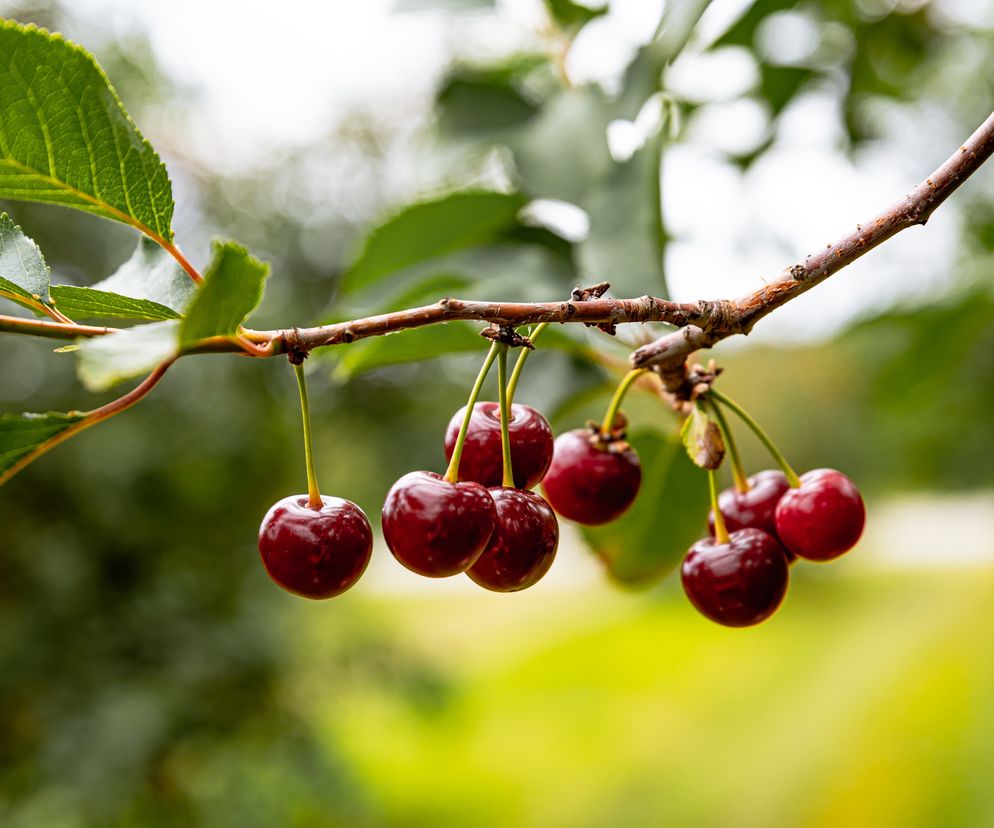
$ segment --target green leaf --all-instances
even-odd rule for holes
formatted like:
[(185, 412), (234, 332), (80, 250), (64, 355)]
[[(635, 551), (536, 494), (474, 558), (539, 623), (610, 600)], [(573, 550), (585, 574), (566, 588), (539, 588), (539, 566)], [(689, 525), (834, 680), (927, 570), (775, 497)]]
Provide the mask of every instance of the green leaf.
[(569, 0), (545, 0), (546, 9), (552, 18), (563, 28), (580, 28), (594, 18), (607, 14), (608, 6), (606, 2), (595, 9)]
[(359, 255), (345, 275), (343, 282), (344, 291), (353, 291), (366, 287), (403, 268), (461, 249), (491, 242), (518, 225), (517, 215), (527, 201), (523, 195), (481, 191), (464, 191), (412, 205), (383, 222), (369, 234)]
[(0, 414), (0, 484), (6, 479), (6, 473), (20, 460), (37, 448), (83, 419), (83, 414), (49, 412), (45, 413)]
[(204, 279), (189, 308), (181, 329), (180, 342), (185, 346), (206, 338), (217, 336), (234, 336), (242, 323), (261, 301), (265, 282), (269, 274), (269, 266), (250, 255), (243, 246), (229, 242), (214, 242), (212, 261), (204, 275)]
[(162, 305), (174, 311), (176, 315), (183, 315), (197, 291), (197, 286), (171, 255), (153, 240), (142, 237), (131, 257), (110, 276), (92, 286), (96, 290), (106, 291)]
[(123, 318), (155, 321), (180, 318), (178, 314), (170, 308), (151, 301), (124, 296), (116, 293), (85, 287), (58, 285), (51, 288), (52, 296), (59, 310), (74, 319)]
[(583, 538), (604, 562), (610, 574), (620, 582), (632, 586), (644, 586), (658, 581), (676, 566), (691, 544), (704, 533), (709, 500), (705, 477), (691, 464), (677, 439), (654, 431), (641, 431), (632, 436), (630, 443), (638, 453), (642, 464), (643, 478), (639, 494), (633, 506), (617, 521), (598, 527), (581, 527)]
[(672, 61), (679, 55), (689, 40), (699, 20), (710, 4), (711, 0), (682, 0), (682, 2), (667, 3), (659, 25), (659, 36), (657, 41), (660, 51), (667, 61)]
[(174, 206), (167, 171), (158, 156), (134, 125), (105, 74), (88, 52), (58, 35), (10, 21), (1, 21), (0, 32), (0, 198), (61, 204), (132, 225), (167, 242), (172, 238), (171, 221)]
[(85, 387), (92, 391), (104, 391), (120, 381), (147, 373), (161, 363), (176, 356), (180, 351), (178, 337), (180, 321), (171, 320), (133, 327), (105, 336), (93, 338), (81, 343), (78, 352), (77, 372)]
[(431, 359), (451, 354), (478, 351), (482, 354), (487, 343), (480, 337), (477, 328), (467, 322), (453, 322), (446, 324), (402, 331), (390, 335), (373, 337), (351, 344), (343, 353), (334, 373), (336, 378), (344, 380), (366, 372), (388, 366)]
[(39, 303), (46, 303), (50, 302), (49, 287), (50, 272), (41, 251), (33, 241), (23, 234), (6, 213), (1, 213), (0, 218), (0, 296), (36, 310)]
[(696, 404), (682, 426), (681, 437), (688, 456), (693, 463), (703, 469), (716, 470), (720, 467), (725, 451), (725, 447), (719, 427), (700, 404)]

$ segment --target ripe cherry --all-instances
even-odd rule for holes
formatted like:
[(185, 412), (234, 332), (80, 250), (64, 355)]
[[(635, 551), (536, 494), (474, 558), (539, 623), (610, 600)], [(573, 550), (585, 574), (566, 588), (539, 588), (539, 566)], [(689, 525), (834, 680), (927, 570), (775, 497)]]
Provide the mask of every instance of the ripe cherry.
[(817, 469), (801, 475), (799, 487), (788, 490), (781, 498), (775, 512), (776, 530), (783, 544), (796, 555), (810, 560), (825, 561), (836, 558), (855, 546), (861, 535), (865, 524), (865, 507), (857, 487), (843, 473), (830, 469)]
[(555, 441), (553, 461), (543, 481), (543, 490), (550, 505), (562, 516), (585, 525), (598, 525), (616, 519), (628, 509), (637, 495), (641, 480), (641, 466), (636, 452), (622, 439), (607, 440), (589, 430), (577, 429), (560, 435)]
[(787, 590), (789, 577), (787, 560), (778, 541), (761, 530), (748, 528), (732, 532), (727, 543), (720, 543), (713, 538), (702, 539), (691, 547), (682, 565), (681, 578), (684, 590), (693, 605), (709, 619), (726, 626), (739, 627), (754, 625), (768, 618), (781, 605)]
[[(765, 470), (748, 477), (749, 490), (742, 492), (734, 487), (723, 490), (718, 497), (718, 504), (729, 532), (747, 528), (760, 529), (776, 538), (775, 517), (776, 506), (782, 496), (790, 487), (786, 476), (781, 470)], [(708, 523), (711, 536), (715, 534), (714, 514), (713, 510), (709, 512)], [(789, 550), (785, 550), (789, 562), (796, 558)]]
[(497, 487), (489, 489), (496, 507), (497, 520), (495, 529), (486, 550), (467, 571), (468, 576), (479, 585), (497, 592), (511, 592), (524, 589), (537, 583), (549, 569), (555, 557), (558, 544), (559, 530), (555, 514), (547, 502), (536, 493), (523, 489)]
[[(508, 424), (515, 486), (528, 490), (540, 482), (548, 469), (553, 457), (553, 432), (546, 418), (535, 409), (525, 405), (512, 404)], [(488, 487), (500, 486), (502, 479), (502, 458), (500, 416), (499, 404), (495, 402), (478, 402), (474, 406), (459, 466), (459, 479), (476, 482)], [(450, 420), (445, 435), (445, 452), (447, 460), (451, 458), (466, 410), (464, 405)]]
[(430, 577), (447, 577), (464, 571), (476, 561), (486, 547), (495, 527), (496, 511), (492, 497), (486, 488), (474, 482), (451, 483), (434, 472), (416, 471), (404, 475), (390, 489), (382, 511), (382, 530), (388, 547), (399, 562), (416, 573)]
[(357, 582), (369, 564), (372, 547), (372, 532), (366, 516), (356, 504), (342, 498), (321, 496), (321, 509), (311, 508), (307, 495), (295, 495), (281, 499), (269, 509), (262, 522), (259, 534), (259, 550), (264, 565), (271, 578), (281, 587), (300, 596), (317, 599), (329, 598), (344, 592)]

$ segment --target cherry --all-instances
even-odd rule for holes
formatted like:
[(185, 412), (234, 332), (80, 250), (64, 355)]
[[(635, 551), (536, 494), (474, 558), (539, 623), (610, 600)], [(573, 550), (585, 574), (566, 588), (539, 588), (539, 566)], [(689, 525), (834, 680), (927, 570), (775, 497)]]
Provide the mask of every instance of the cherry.
[(720, 543), (713, 538), (701, 539), (691, 547), (682, 565), (681, 578), (684, 590), (693, 605), (709, 619), (726, 626), (739, 627), (754, 625), (768, 618), (781, 605), (787, 590), (789, 577), (788, 564), (784, 551), (776, 539), (759, 529), (745, 528), (731, 533), (727, 543)]
[(865, 522), (865, 507), (857, 487), (843, 473), (829, 469), (817, 469), (801, 475), (799, 487), (790, 489), (783, 495), (776, 509), (775, 518), (777, 533), (785, 546), (800, 557), (817, 561), (827, 561), (842, 555), (854, 546), (861, 536)]
[(549, 503), (562, 516), (585, 525), (599, 525), (615, 519), (625, 512), (635, 499), (641, 482), (641, 466), (636, 452), (623, 439), (606, 440), (597, 434), (585, 429), (577, 429), (560, 435), (555, 441), (553, 460), (543, 482), (543, 490)]
[(559, 528), (554, 512), (546, 501), (536, 493), (523, 489), (495, 487), (489, 490), (495, 504), (497, 517), (496, 528), (484, 553), (467, 571), (467, 575), (477, 584), (493, 591), (510, 592), (521, 590), (536, 584), (549, 569), (555, 557), (559, 538)]
[(329, 598), (342, 593), (355, 584), (364, 572), (370, 560), (373, 541), (371, 527), (363, 511), (351, 501), (335, 497), (322, 497), (321, 509), (311, 508), (308, 495), (294, 495), (281, 499), (269, 509), (262, 522), (259, 534), (259, 550), (264, 565), (271, 578), (281, 587), (300, 596), (317, 599)]
[(399, 562), (416, 573), (430, 577), (446, 577), (463, 572), (477, 560), (487, 545), (495, 526), (496, 512), (491, 494), (486, 488), (475, 482), (452, 483), (434, 472), (416, 471), (402, 476), (389, 490), (382, 512), (382, 530), (388, 547)]
[[(548, 469), (553, 457), (553, 432), (546, 418), (531, 406), (512, 404), (508, 424), (515, 486), (524, 489), (531, 489), (540, 482)], [(474, 406), (459, 466), (459, 479), (477, 482), (488, 487), (501, 486), (503, 470), (499, 403), (493, 402), (478, 402)], [(453, 415), (447, 427), (444, 444), (446, 459), (450, 461), (466, 410), (465, 406)]]
[[(781, 470), (765, 470), (748, 477), (749, 490), (742, 492), (732, 487), (721, 492), (718, 497), (718, 504), (729, 532), (747, 528), (760, 529), (776, 538), (775, 517), (776, 506), (782, 496), (790, 487), (786, 476)], [(714, 514), (713, 510), (709, 512), (708, 523), (711, 536), (715, 534)], [(785, 549), (789, 563), (797, 556)]]

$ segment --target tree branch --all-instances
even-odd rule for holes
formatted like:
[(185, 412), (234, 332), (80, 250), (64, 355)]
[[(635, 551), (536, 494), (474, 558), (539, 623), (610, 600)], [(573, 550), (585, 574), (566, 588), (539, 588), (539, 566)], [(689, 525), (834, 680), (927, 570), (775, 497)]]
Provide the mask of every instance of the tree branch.
[[(963, 145), (929, 177), (903, 199), (817, 253), (786, 269), (779, 279), (740, 299), (680, 303), (649, 296), (632, 299), (602, 298), (541, 303), (484, 302), (447, 298), (431, 305), (317, 327), (262, 331), (243, 329), (238, 337), (216, 337), (196, 343), (187, 353), (240, 353), (260, 357), (286, 353), (288, 348), (306, 352), (316, 348), (350, 343), (364, 338), (458, 320), (486, 322), (514, 326), (544, 322), (598, 324), (662, 322), (682, 328), (638, 349), (630, 356), (633, 367), (655, 367), (670, 392), (675, 390), (685, 381), (683, 363), (692, 352), (710, 347), (729, 336), (748, 333), (761, 318), (818, 284), (902, 230), (926, 222), (932, 213), (994, 153), (994, 112)], [(67, 340), (107, 335), (120, 329), (0, 316), (0, 331)]]
[(682, 382), (682, 363), (693, 351), (710, 347), (729, 336), (749, 333), (757, 322), (775, 309), (812, 288), (899, 232), (915, 225), (924, 225), (933, 212), (994, 153), (994, 112), (961, 147), (926, 179), (901, 200), (817, 253), (809, 256), (801, 263), (788, 267), (779, 279), (738, 300), (698, 303), (697, 312), (688, 311), (688, 318), (705, 318), (705, 322), (692, 321), (682, 330), (665, 336), (636, 350), (631, 357), (633, 367), (656, 366), (670, 390), (674, 390), (673, 384)]

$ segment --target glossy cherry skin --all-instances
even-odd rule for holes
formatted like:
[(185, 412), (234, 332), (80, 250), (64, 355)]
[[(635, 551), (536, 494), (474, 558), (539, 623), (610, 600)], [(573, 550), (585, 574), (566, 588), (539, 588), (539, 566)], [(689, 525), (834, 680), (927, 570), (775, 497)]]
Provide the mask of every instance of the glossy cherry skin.
[(865, 507), (857, 487), (843, 473), (830, 469), (818, 469), (802, 474), (800, 487), (788, 490), (780, 500), (775, 515), (777, 533), (785, 547), (800, 557), (815, 561), (827, 561), (842, 555), (854, 546), (861, 536), (865, 523)]
[[(525, 405), (512, 404), (508, 425), (515, 486), (528, 490), (541, 482), (553, 458), (553, 432), (546, 418), (535, 409)], [(503, 478), (503, 467), (499, 404), (495, 402), (478, 402), (474, 406), (459, 466), (459, 479), (476, 482), (488, 487), (500, 486)], [(465, 406), (453, 415), (447, 427), (444, 444), (446, 460), (451, 459), (465, 412)]]
[(259, 533), (259, 550), (264, 565), (272, 580), (288, 591), (307, 598), (323, 599), (339, 595), (355, 584), (364, 572), (370, 560), (373, 540), (371, 527), (363, 511), (355, 504), (345, 499), (323, 496), (320, 510), (309, 507), (307, 495), (294, 495), (280, 500), (269, 509), (262, 522)]
[(505, 592), (519, 591), (537, 583), (549, 569), (555, 557), (559, 538), (558, 522), (553, 511), (546, 501), (536, 493), (523, 489), (494, 487), (489, 489), (496, 507), (497, 520), (495, 529), (487, 548), (477, 561), (467, 570), (467, 574), (474, 582), (492, 591)]
[(382, 530), (388, 547), (399, 562), (416, 573), (430, 577), (446, 577), (463, 572), (477, 560), (486, 547), (493, 532), (496, 520), (496, 510), (490, 493), (485, 487), (473, 482), (450, 483), (438, 474), (424, 470), (405, 474), (390, 489), (382, 511)]
[[(790, 487), (785, 474), (779, 470), (764, 470), (747, 478), (750, 488), (744, 493), (732, 487), (721, 492), (718, 497), (719, 508), (725, 521), (727, 530), (731, 532), (746, 528), (756, 528), (768, 533), (776, 538), (775, 517), (776, 506), (783, 495)], [(711, 536), (715, 533), (713, 509), (709, 514), (708, 523)], [(789, 563), (796, 557), (786, 549)]]
[(578, 429), (561, 434), (555, 441), (553, 461), (542, 483), (544, 495), (557, 514), (584, 525), (600, 525), (616, 519), (628, 509), (637, 495), (641, 480), (641, 466), (636, 452), (626, 443), (620, 440), (605, 444), (585, 429)]
[(757, 624), (769, 617), (781, 604), (786, 594), (789, 578), (788, 563), (782, 547), (776, 539), (758, 529), (749, 528), (730, 533), (729, 543), (718, 543), (713, 537), (700, 540), (691, 547), (682, 565), (681, 578), (684, 590), (693, 605), (707, 618), (725, 626), (742, 627)]

